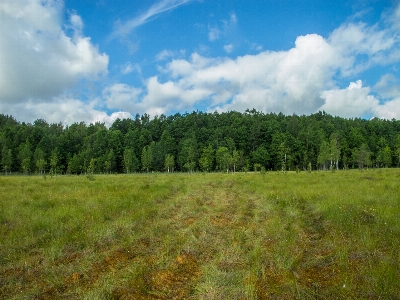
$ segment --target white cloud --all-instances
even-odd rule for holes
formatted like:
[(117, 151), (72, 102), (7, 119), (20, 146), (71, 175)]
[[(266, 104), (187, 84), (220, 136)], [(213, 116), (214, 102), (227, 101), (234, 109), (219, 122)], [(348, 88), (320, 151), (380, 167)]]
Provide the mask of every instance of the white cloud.
[(215, 25), (213, 26), (208, 26), (209, 31), (208, 33), (208, 37), (210, 41), (213, 41), (218, 40), (230, 30), (235, 26), (238, 21), (235, 13), (233, 11), (230, 15), (230, 16), (229, 20), (221, 20), (222, 24), (222, 26)]
[(153, 5), (144, 13), (124, 23), (120, 22), (120, 21), (115, 24), (115, 28), (112, 34), (111, 33), (111, 38), (120, 37), (124, 37), (131, 33), (134, 29), (140, 26), (148, 21), (153, 17), (164, 12), (171, 10), (175, 8), (191, 1), (192, 0), (161, 0)]
[(400, 37), (396, 31), (389, 27), (380, 30), (379, 24), (369, 26), (363, 23), (349, 23), (341, 26), (331, 34), (328, 41), (341, 57), (341, 64), (340, 69), (343, 75), (346, 76), (357, 74), (367, 69), (376, 64), (385, 65), (392, 63), (400, 59)]
[[(142, 98), (142, 103), (153, 103), (155, 107), (163, 107), (167, 112), (172, 103), (175, 110), (181, 107), (189, 108), (202, 102), (211, 110), (237, 110), (242, 111), (248, 108), (287, 113), (310, 113), (320, 110), (346, 117), (358, 117), (368, 113), (384, 115), (385, 107), (392, 107), (396, 102), (388, 102), (379, 105), (379, 99), (372, 95), (371, 87), (363, 87), (361, 81), (357, 81), (342, 89), (338, 87), (334, 77), (339, 73), (345, 78), (357, 74), (374, 65), (386, 64), (383, 58), (387, 57), (394, 61), (400, 61), (400, 57), (396, 56), (399, 42), (398, 37), (391, 28), (380, 29), (379, 25), (372, 25), (347, 23), (337, 29), (326, 39), (316, 34), (300, 36), (296, 39), (295, 47), (287, 51), (273, 52), (267, 51), (254, 55), (245, 55), (235, 59), (221, 58), (205, 58), (194, 52), (189, 60), (175, 58), (161, 70), (171, 77), (164, 82), (160, 82), (158, 77), (152, 77), (147, 84), (147, 94)], [(218, 27), (211, 27), (209, 39), (219, 38), (222, 33)], [(397, 89), (392, 86), (390, 97), (400, 96)], [(223, 24), (238, 22), (234, 16)], [(225, 50), (229, 52), (230, 46), (226, 45)], [(376, 85), (375, 92), (380, 85)]]
[(115, 84), (108, 87), (103, 90), (103, 98), (106, 102), (107, 107), (111, 109), (121, 109), (125, 111), (135, 112), (138, 108), (138, 104), (139, 98), (142, 92), (142, 89), (138, 88), (131, 87), (125, 84)]
[(219, 39), (221, 35), (221, 31), (216, 27), (209, 27), (209, 31), (208, 36), (210, 41), (214, 41)]
[(181, 59), (172, 60), (163, 70), (171, 79), (161, 83), (157, 75), (148, 79), (146, 85), (146, 91), (142, 93), (135, 88), (124, 85), (115, 86), (105, 92), (108, 106), (132, 112), (165, 113), (172, 110), (189, 110), (199, 103), (207, 101), (210, 110), (238, 110), (242, 111), (248, 108), (254, 108), (265, 111), (280, 111), (287, 113), (313, 111), (324, 103), (320, 97), (320, 91), (335, 86), (330, 78), (335, 71), (336, 65), (336, 56), (331, 46), (321, 37), (317, 35), (307, 35), (297, 39), (295, 48), (288, 51), (276, 52), (263, 52), (256, 55), (246, 55), (235, 59), (207, 58), (196, 53), (192, 54), (189, 60)]
[[(381, 32), (374, 26), (348, 24), (334, 31), (328, 40), (314, 33), (296, 38), (295, 47), (286, 51), (265, 51), (255, 55), (240, 56), (235, 59), (223, 58), (206, 58), (194, 52), (189, 59), (174, 59), (161, 70), (171, 77), (164, 82), (160, 82), (157, 76), (151, 77), (147, 82), (146, 91), (140, 100), (141, 108), (165, 113), (171, 110), (189, 110), (202, 103), (207, 106), (209, 111), (217, 110), (221, 111), (234, 110), (243, 111), (249, 107), (264, 111), (282, 112), (288, 114), (295, 112), (308, 114), (320, 110), (345, 117), (358, 117), (368, 114), (376, 114), (380, 116), (399, 115), (394, 107), (397, 101), (380, 104), (378, 99), (371, 94), (371, 87), (362, 87), (362, 81), (351, 82), (347, 88), (339, 89), (334, 79), (335, 74), (340, 71), (345, 75), (362, 69), (361, 65), (372, 65), (381, 63), (377, 58), (382, 51), (391, 51), (397, 42), (385, 40), (386, 32)], [(356, 57), (360, 54), (367, 55), (370, 59), (366, 62), (359, 63)], [(225, 50), (231, 49), (228, 44)], [(361, 48), (356, 48), (358, 42)], [(395, 90), (390, 96), (395, 96)], [(393, 113), (389, 114), (389, 107)]]
[(295, 48), (288, 51), (276, 52), (263, 52), (256, 55), (248, 55), (232, 59), (209, 59), (196, 54), (192, 55), (190, 60), (173, 60), (166, 69), (174, 80), (167, 83), (182, 91), (185, 91), (193, 95), (196, 89), (203, 98), (190, 97), (186, 104), (199, 102), (203, 99), (212, 100), (210, 109), (217, 108), (226, 110), (235, 109), (240, 110), (253, 107), (264, 110), (277, 110), (287, 113), (315, 110), (322, 102), (319, 96), (320, 91), (333, 85), (330, 79), (336, 68), (336, 56), (331, 46), (321, 37), (317, 35), (307, 35), (297, 39)]
[(392, 119), (394, 118), (400, 120), (400, 80), (396, 78), (393, 74), (384, 74), (378, 82), (374, 87), (379, 93), (383, 98), (391, 99), (375, 107), (374, 110), (375, 115), (381, 118)]
[(82, 30), (83, 24), (81, 18), (75, 14), (71, 14), (68, 26), (74, 33), (71, 38), (62, 30), (63, 26), (61, 16), (63, 9), (60, 1), (42, 1), (38, 0), (26, 1), (5, 0), (0, 3), (0, 26), (1, 30), (0, 41), (0, 98), (2, 102), (22, 102), (28, 99), (39, 102), (45, 100), (51, 101), (52, 97), (59, 95), (63, 91), (70, 88), (83, 78), (93, 78), (99, 75), (107, 73), (108, 59), (107, 54), (100, 54), (96, 46), (91, 43), (90, 38), (82, 36)]
[(393, 74), (384, 74), (376, 84), (374, 87), (375, 90), (379, 92), (379, 93), (382, 97), (387, 99), (392, 98), (400, 97), (400, 80), (396, 78)]
[(339, 89), (323, 91), (320, 96), (325, 100), (325, 104), (320, 107), (319, 110), (323, 110), (330, 114), (345, 117), (358, 117), (363, 115), (372, 113), (375, 108), (379, 105), (379, 102), (374, 96), (370, 95), (370, 87), (362, 87), (362, 82), (363, 81), (359, 80), (355, 82), (351, 82), (349, 86), (345, 89)]
[(229, 45), (226, 45), (223, 47), (225, 51), (225, 52), (230, 53), (233, 51), (234, 46), (231, 44), (227, 44)]
[(141, 74), (141, 69), (139, 65), (137, 64), (132, 64), (131, 62), (127, 62), (126, 64), (122, 66), (121, 71), (122, 74), (125, 75), (129, 74), (135, 71), (140, 74)]
[(186, 88), (177, 83), (169, 81), (165, 83), (160, 83), (157, 77), (151, 77), (147, 83), (147, 93), (142, 100), (142, 107), (148, 109), (146, 111), (158, 114), (165, 113), (172, 110), (180, 110), (191, 109), (195, 103), (202, 100), (207, 97), (210, 91), (203, 88)]
[(164, 49), (155, 56), (156, 60), (159, 61), (166, 60), (175, 57), (181, 57), (185, 55), (186, 51), (183, 49), (179, 51), (175, 51), (169, 50)]
[(82, 35), (83, 26), (83, 22), (80, 16), (75, 14), (71, 14), (70, 19), (71, 29), (74, 31), (75, 37), (78, 37)]
[(256, 43), (252, 43), (250, 46), (250, 49), (253, 50), (258, 51), (258, 52), (262, 51), (263, 47), (263, 46)]
[(122, 67), (121, 72), (121, 73), (125, 75), (130, 73), (134, 71), (134, 68), (132, 64), (131, 63), (127, 63)]
[(173, 51), (168, 50), (164, 49), (164, 50), (157, 54), (156, 56), (156, 60), (158, 61), (165, 60), (169, 58), (174, 56), (174, 55)]
[[(400, 14), (400, 5), (386, 23), (386, 27), (379, 24), (371, 26), (361, 23), (346, 23), (334, 31), (326, 39), (316, 33), (297, 37), (294, 48), (284, 51), (266, 51), (251, 55), (239, 56), (235, 58), (210, 58), (194, 53), (186, 60), (184, 52), (163, 50), (155, 57), (158, 61), (171, 60), (159, 69), (163, 76), (155, 75), (143, 80), (144, 84), (141, 88), (119, 83), (112, 84), (103, 89), (101, 96), (88, 104), (73, 97), (64, 96), (81, 78), (94, 78), (107, 72), (108, 56), (100, 52), (83, 33), (84, 24), (81, 18), (74, 13), (70, 15), (68, 24), (61, 24), (63, 8), (59, 1), (49, 1), (33, 0), (28, 2), (4, 0), (0, 3), (0, 112), (17, 116), (23, 120), (30, 121), (45, 117), (48, 122), (61, 122), (68, 124), (78, 121), (93, 122), (98, 121), (110, 124), (118, 117), (129, 117), (137, 113), (147, 113), (153, 115), (177, 111), (188, 111), (197, 107), (203, 107), (210, 111), (244, 110), (250, 108), (268, 112), (307, 114), (320, 110), (344, 117), (358, 117), (369, 113), (384, 118), (400, 118), (400, 81), (393, 75), (387, 74), (371, 87), (363, 86), (361, 80), (353, 82), (362, 71), (377, 65), (385, 65), (400, 61), (400, 36), (394, 28), (400, 23), (393, 15)], [(164, 0), (158, 2), (142, 15), (116, 28), (114, 34), (122, 37), (154, 16), (188, 2), (183, 0)], [(237, 23), (237, 17), (233, 12), (227, 20), (223, 20), (219, 26), (209, 27), (209, 40), (215, 40), (220, 38)], [(136, 70), (140, 73), (140, 67), (129, 62), (119, 68), (122, 74), (128, 74)], [(340, 87), (336, 78), (350, 82), (346, 88)], [(223, 49), (228, 53), (233, 50), (233, 44), (226, 44)], [(99, 109), (104, 107), (115, 113), (107, 114)]]
[(383, 118), (391, 120), (391, 119), (395, 119), (399, 120), (400, 118), (400, 95), (399, 97), (393, 100), (388, 101), (374, 108), (375, 115), (379, 117), (379, 118)]
[(105, 112), (96, 108), (98, 101), (93, 101), (89, 103), (84, 103), (80, 100), (64, 96), (55, 97), (49, 104), (49, 102), (28, 101), (24, 103), (8, 104), (10, 103), (0, 103), (0, 110), (14, 116), (18, 116), (18, 120), (23, 120), (26, 122), (32, 122), (37, 119), (44, 119), (50, 123), (57, 123), (61, 122), (65, 125), (70, 125), (76, 122), (83, 121), (88, 124), (98, 122), (104, 123), (108, 126), (112, 124), (116, 118), (132, 118), (132, 115), (128, 112), (115, 112), (109, 115)]
[(231, 24), (236, 24), (238, 20), (237, 21), (237, 17), (235, 13), (233, 11), (230, 15), (230, 23), (228, 23), (228, 26), (233, 25)]

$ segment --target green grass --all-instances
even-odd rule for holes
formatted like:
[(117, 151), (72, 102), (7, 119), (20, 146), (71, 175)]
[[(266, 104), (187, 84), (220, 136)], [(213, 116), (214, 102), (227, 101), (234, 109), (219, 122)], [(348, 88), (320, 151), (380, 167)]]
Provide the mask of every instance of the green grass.
[(380, 170), (300, 173), (234, 174), (171, 174), (95, 176), (95, 180), (89, 181), (83, 176), (60, 176), (56, 178), (26, 177), (0, 177), (0, 299), (328, 299), (400, 299), (400, 169), (382, 169)]

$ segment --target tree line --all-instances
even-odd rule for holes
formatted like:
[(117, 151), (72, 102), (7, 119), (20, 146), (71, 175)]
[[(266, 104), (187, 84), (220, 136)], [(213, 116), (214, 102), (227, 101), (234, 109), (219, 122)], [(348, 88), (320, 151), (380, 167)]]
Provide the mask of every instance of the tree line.
[(88, 172), (99, 173), (166, 172), (182, 171), (225, 172), (279, 170), (326, 170), (374, 167), (400, 167), (400, 121), (374, 118), (370, 120), (358, 118), (347, 119), (320, 112), (307, 116), (289, 115), (270, 113), (266, 114), (252, 109), (244, 112), (204, 113), (199, 111), (182, 114), (155, 116), (152, 120), (148, 114), (141, 115), (137, 114), (134, 119), (116, 119), (109, 128), (103, 123), (86, 124), (82, 122), (66, 126), (61, 123), (48, 123), (41, 118), (31, 123), (19, 122), (11, 116), (0, 114), (0, 164), (4, 174), (15, 172), (23, 173), (80, 174)]

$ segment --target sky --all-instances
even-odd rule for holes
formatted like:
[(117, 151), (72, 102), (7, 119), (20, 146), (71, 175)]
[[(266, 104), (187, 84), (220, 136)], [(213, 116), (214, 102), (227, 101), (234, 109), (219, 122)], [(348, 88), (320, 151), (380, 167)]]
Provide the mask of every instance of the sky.
[(320, 111), (346, 118), (365, 118), (400, 119), (400, 0), (340, 0), (336, 1), (296, 0), (78, 0), (0, 0), (0, 113), (11, 115), (19, 121), (32, 122), (42, 118), (49, 123), (100, 122), (110, 125), (117, 118), (129, 118), (146, 113), (151, 117), (196, 111), (209, 112), (243, 111), (253, 108), (261, 112), (307, 115)]

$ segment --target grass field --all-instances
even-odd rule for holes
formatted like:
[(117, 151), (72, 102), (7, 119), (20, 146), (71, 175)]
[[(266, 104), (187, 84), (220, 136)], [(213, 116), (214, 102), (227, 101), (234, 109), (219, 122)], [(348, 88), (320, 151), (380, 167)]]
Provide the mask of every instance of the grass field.
[(0, 299), (400, 299), (400, 169), (381, 169), (379, 170), (300, 173), (234, 174), (169, 174), (96, 176), (92, 182), (83, 176), (62, 176), (44, 179), (40, 177), (0, 177)]

